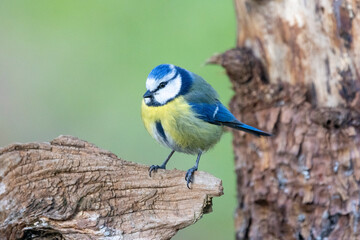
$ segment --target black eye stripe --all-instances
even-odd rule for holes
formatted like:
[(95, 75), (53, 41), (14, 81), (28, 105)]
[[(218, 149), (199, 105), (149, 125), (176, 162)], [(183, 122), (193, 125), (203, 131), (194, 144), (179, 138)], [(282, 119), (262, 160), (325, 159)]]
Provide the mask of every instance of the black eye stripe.
[(178, 72), (176, 75), (175, 73), (175, 76), (165, 82), (161, 82), (158, 86), (153, 92), (159, 91), (158, 90), (163, 88), (172, 80), (176, 78), (179, 74)]
[(167, 84), (169, 82), (163, 82), (159, 84), (157, 88), (156, 88), (154, 92), (158, 91), (160, 89), (164, 88)]

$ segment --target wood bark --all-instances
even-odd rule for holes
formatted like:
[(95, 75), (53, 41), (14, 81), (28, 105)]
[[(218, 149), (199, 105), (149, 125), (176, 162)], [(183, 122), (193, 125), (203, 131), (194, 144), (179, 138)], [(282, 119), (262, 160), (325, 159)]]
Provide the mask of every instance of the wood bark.
[(235, 219), (236, 239), (360, 239), (360, 65), (360, 0), (331, 0), (307, 1), (235, 0), (238, 21), (237, 48), (211, 58), (209, 62), (220, 64), (224, 67), (233, 84), (235, 94), (230, 104), (231, 110), (244, 122), (273, 133), (274, 137), (268, 139), (260, 138), (234, 131), (234, 149), (238, 188), (238, 203)]
[(0, 149), (0, 239), (170, 239), (177, 231), (194, 223), (205, 213), (211, 212), (212, 197), (223, 195), (221, 180), (203, 172), (196, 172), (191, 190), (187, 188), (184, 180), (185, 172), (177, 170), (161, 170), (149, 178), (147, 166), (125, 161), (110, 152), (99, 148), (92, 144), (70, 136), (61, 136), (48, 143), (13, 144)]

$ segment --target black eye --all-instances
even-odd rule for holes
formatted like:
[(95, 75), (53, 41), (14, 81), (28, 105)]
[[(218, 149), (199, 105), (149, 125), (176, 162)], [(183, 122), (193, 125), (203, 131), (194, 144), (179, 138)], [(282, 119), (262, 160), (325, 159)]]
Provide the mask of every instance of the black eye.
[(160, 83), (158, 88), (161, 89), (165, 87), (167, 83), (168, 82), (163, 82), (161, 83)]

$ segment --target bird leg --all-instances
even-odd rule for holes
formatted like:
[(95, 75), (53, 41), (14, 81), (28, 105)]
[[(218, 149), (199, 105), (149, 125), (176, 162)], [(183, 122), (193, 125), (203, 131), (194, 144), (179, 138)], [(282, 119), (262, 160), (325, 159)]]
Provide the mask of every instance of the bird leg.
[(192, 179), (194, 172), (198, 170), (198, 166), (199, 162), (202, 152), (200, 151), (198, 154), (197, 158), (196, 163), (193, 167), (188, 170), (185, 176), (185, 180), (187, 181), (187, 186), (190, 190), (189, 183), (193, 182), (192, 181)]
[(158, 168), (159, 169), (166, 169), (166, 165), (167, 163), (170, 159), (175, 151), (176, 150), (172, 150), (168, 157), (166, 159), (163, 163), (163, 164), (159, 166), (160, 165), (151, 165), (149, 169), (149, 175), (151, 178), (151, 172), (154, 171), (156, 172)]

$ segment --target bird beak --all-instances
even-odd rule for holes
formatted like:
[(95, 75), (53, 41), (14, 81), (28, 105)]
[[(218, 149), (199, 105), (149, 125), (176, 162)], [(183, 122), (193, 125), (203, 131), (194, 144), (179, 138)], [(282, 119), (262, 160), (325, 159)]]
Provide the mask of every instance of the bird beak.
[(151, 98), (152, 96), (152, 94), (148, 89), (143, 96), (143, 98)]

